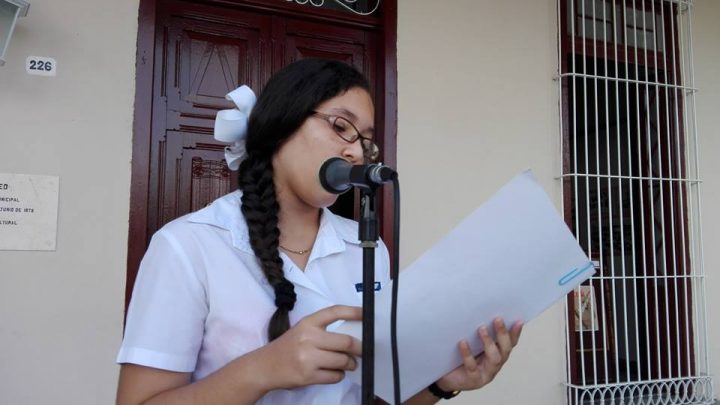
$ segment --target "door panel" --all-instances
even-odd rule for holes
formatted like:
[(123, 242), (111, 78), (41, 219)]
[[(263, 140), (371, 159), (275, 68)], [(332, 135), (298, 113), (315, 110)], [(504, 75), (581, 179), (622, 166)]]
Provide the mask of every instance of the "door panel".
[[(168, 109), (176, 113), (181, 125), (192, 124), (194, 119), (200, 118), (210, 120), (210, 128), (217, 110), (231, 108), (233, 104), (224, 98), (227, 93), (242, 84), (246, 84), (255, 90), (261, 86), (260, 73), (263, 67), (261, 63), (261, 55), (263, 51), (268, 57), (269, 49), (260, 49), (268, 41), (269, 27), (264, 27), (246, 28), (228, 26), (206, 21), (196, 21), (183, 18), (173, 18), (170, 22), (171, 51), (169, 59), (175, 62), (173, 77), (169, 77), (168, 86), (171, 90), (168, 95)], [(260, 20), (252, 22), (260, 24), (268, 22)], [(205, 122), (202, 126), (207, 127), (209, 123)]]
[(285, 57), (285, 65), (301, 59), (317, 57), (338, 60), (351, 65), (363, 72), (365, 67), (363, 62), (365, 45), (365, 39), (363, 33), (355, 30), (332, 28), (326, 25), (312, 22), (296, 21), (287, 21), (285, 37), (286, 50)]
[(270, 57), (270, 17), (248, 13), (236, 13), (230, 16), (219, 15), (214, 9), (185, 8), (173, 3), (160, 18), (162, 25), (156, 44), (156, 60), (160, 61), (155, 77), (156, 87), (160, 92), (153, 115), (153, 126), (149, 199), (148, 206), (148, 235), (152, 233), (171, 220), (199, 208), (232, 189), (235, 181), (224, 161), (223, 146), (212, 137), (215, 116), (218, 110), (232, 108), (233, 104), (225, 99), (226, 94), (243, 83), (256, 89), (262, 86), (261, 80), (268, 76)]

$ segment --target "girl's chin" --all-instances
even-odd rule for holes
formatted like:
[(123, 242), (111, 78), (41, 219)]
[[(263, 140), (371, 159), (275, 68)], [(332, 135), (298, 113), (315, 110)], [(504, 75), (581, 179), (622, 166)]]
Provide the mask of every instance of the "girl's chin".
[(335, 194), (329, 193), (323, 190), (323, 195), (319, 198), (317, 202), (317, 206), (320, 208), (326, 208), (332, 205), (337, 201), (339, 195)]

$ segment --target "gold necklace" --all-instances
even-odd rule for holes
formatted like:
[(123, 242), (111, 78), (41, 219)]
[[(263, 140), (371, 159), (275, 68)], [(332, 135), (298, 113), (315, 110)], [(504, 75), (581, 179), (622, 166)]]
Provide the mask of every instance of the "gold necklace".
[(296, 250), (290, 249), (279, 244), (279, 247), (284, 250), (288, 252), (300, 255), (303, 255), (309, 252), (312, 248), (301, 250)]

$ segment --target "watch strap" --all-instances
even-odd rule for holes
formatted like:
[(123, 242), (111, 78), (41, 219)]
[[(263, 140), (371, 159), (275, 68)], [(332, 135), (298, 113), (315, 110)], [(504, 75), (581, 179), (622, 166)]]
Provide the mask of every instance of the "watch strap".
[(444, 399), (449, 399), (453, 398), (458, 395), (459, 395), (460, 391), (447, 391), (443, 390), (438, 386), (436, 382), (433, 382), (428, 388), (429, 391), (434, 395), (439, 398)]

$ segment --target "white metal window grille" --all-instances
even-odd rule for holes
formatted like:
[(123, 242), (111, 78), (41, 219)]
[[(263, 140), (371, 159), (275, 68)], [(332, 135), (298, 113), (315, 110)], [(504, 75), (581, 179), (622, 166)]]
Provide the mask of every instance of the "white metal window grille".
[(693, 0), (558, 0), (559, 77), (563, 206), (566, 221), (598, 269), (595, 275), (567, 297), (567, 399), (569, 404), (710, 404), (714, 400), (707, 346), (705, 295), (701, 227), (701, 204), (699, 196), (698, 150), (695, 111), (692, 35)]

